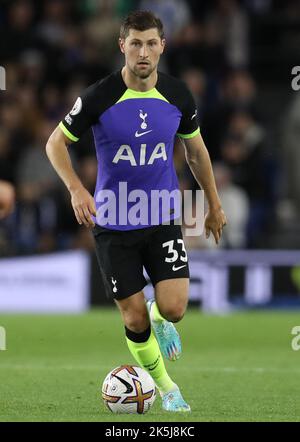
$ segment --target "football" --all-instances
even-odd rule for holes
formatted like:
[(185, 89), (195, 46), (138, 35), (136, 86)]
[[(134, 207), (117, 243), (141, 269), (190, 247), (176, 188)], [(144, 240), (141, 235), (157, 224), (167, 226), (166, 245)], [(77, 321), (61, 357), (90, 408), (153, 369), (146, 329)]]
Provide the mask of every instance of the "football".
[(106, 406), (108, 407), (111, 412), (119, 414), (125, 413), (128, 414), (143, 414), (149, 411), (155, 401), (156, 395), (156, 388), (153, 380), (147, 372), (138, 366), (126, 365), (122, 365), (112, 370), (106, 377), (102, 386), (102, 397)]

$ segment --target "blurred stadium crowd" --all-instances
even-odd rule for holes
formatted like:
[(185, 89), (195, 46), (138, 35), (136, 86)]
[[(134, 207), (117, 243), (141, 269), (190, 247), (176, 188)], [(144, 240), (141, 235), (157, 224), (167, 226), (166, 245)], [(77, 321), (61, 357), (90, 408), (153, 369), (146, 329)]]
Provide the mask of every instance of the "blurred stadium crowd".
[[(225, 248), (252, 248), (299, 247), (298, 211), (300, 207), (299, 160), (298, 144), (300, 121), (300, 94), (291, 89), (291, 69), (297, 62), (300, 39), (300, 1), (252, 0), (72, 0), (26, 0), (2, 1), (0, 5), (0, 65), (6, 68), (6, 91), (0, 91), (0, 178), (15, 183), (18, 202), (14, 213), (0, 224), (0, 254), (4, 256), (38, 253), (75, 248), (93, 249), (92, 235), (84, 228), (78, 226), (72, 211), (68, 193), (54, 172), (45, 154), (45, 144), (51, 132), (62, 118), (72, 107), (76, 98), (86, 86), (122, 66), (123, 59), (118, 47), (118, 33), (122, 18), (133, 9), (149, 9), (158, 14), (164, 23), (167, 41), (167, 50), (161, 61), (160, 69), (185, 80), (194, 95), (197, 104), (200, 128), (213, 162), (216, 181), (228, 220), (222, 244)], [(85, 186), (93, 193), (97, 167), (91, 133), (87, 133), (79, 142), (72, 145), (70, 151), (74, 165)], [(186, 164), (183, 149), (177, 149), (174, 158), (182, 189), (196, 188), (196, 184)], [(187, 238), (189, 247), (207, 247), (203, 238)]]

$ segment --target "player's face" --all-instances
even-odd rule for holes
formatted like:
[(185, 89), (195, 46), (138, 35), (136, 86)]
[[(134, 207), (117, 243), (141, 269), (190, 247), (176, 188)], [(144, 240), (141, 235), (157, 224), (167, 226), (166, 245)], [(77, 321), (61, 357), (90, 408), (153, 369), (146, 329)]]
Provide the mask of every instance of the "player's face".
[(144, 31), (139, 31), (132, 29), (129, 30), (129, 34), (124, 41), (124, 39), (120, 39), (120, 46), (121, 50), (125, 55), (126, 64), (129, 68), (131, 72), (140, 78), (147, 78), (157, 67), (160, 57), (163, 52), (165, 45), (165, 40), (161, 39), (156, 28), (155, 28)]

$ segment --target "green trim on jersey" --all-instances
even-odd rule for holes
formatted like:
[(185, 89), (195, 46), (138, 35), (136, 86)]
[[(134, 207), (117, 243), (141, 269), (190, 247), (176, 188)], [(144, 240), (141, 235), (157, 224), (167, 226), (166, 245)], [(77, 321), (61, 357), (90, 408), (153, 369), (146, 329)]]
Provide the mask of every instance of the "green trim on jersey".
[(75, 142), (79, 140), (79, 138), (75, 136), (66, 128), (62, 122), (60, 122), (59, 125), (60, 128), (63, 132), (70, 140)]
[(159, 99), (165, 101), (169, 103), (169, 101), (155, 88), (152, 89), (148, 91), (143, 92), (139, 91), (136, 91), (128, 88), (125, 92), (117, 102), (118, 103), (124, 101), (128, 99), (151, 98)]
[(194, 137), (199, 134), (200, 134), (200, 128), (198, 127), (195, 131), (190, 134), (183, 134), (177, 133), (176, 135), (180, 137), (181, 138), (186, 139), (190, 139)]

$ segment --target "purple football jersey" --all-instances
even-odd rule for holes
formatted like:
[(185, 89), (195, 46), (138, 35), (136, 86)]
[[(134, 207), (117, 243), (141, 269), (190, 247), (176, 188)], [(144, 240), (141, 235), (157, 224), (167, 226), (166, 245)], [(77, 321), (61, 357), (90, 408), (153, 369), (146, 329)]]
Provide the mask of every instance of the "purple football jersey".
[(173, 161), (173, 150), (175, 137), (190, 138), (199, 133), (194, 100), (183, 82), (165, 74), (159, 72), (156, 87), (146, 92), (139, 92), (127, 88), (122, 78), (121, 71), (118, 71), (88, 88), (77, 100), (73, 108), (60, 124), (61, 129), (71, 141), (77, 141), (86, 130), (92, 127), (98, 164), (97, 182), (94, 195), (97, 213), (95, 220), (97, 224), (110, 229), (121, 230), (129, 230), (148, 227), (170, 221), (180, 215), (181, 197)]

